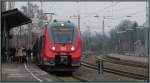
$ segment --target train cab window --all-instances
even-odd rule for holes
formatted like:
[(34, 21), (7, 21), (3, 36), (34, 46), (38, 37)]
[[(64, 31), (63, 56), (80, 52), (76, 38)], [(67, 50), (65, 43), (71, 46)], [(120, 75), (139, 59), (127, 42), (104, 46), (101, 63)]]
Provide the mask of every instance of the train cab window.
[(72, 43), (73, 41), (73, 28), (60, 27), (58, 28), (52, 28), (52, 32), (54, 41), (54, 43), (62, 43), (60, 44)]

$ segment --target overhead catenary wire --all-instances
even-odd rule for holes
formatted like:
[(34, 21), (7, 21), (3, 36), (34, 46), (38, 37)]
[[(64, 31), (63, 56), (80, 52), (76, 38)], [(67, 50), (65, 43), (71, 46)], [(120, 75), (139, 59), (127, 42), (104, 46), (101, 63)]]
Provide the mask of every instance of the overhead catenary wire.
[(121, 2), (117, 2), (114, 4), (112, 4), (102, 9), (103, 10), (107, 9), (111, 7), (113, 7), (119, 4)]
[(120, 2), (116, 2), (115, 5), (113, 0), (112, 3), (112, 4), (100, 10), (100, 11), (104, 11), (109, 8), (112, 8), (112, 14), (113, 16), (113, 11), (114, 11), (113, 7), (117, 6)]
[(54, 8), (56, 4), (56, 3), (55, 1), (53, 5), (52, 3), (52, 7), (51, 5), (50, 9), (51, 11), (53, 7)]
[[(136, 15), (141, 13), (145, 13), (141, 11), (145, 11), (146, 7), (144, 7), (144, 8), (140, 10), (133, 13), (127, 14), (122, 16), (126, 16), (129, 15), (127, 16), (132, 15)], [(122, 9), (116, 10), (118, 11), (122, 11), (122, 12), (126, 10), (128, 8), (124, 9), (120, 8)], [(138, 7), (138, 5), (135, 6)], [(126, 12), (128, 12), (127, 10)], [(129, 12), (131, 12), (130, 10)], [(132, 6), (133, 6), (133, 5), (132, 4)], [(128, 7), (129, 7), (129, 6), (128, 5)]]
[(146, 11), (144, 9), (146, 8), (144, 8), (140, 10), (130, 14), (126, 14), (129, 15), (136, 15), (144, 12), (141, 11)]
[[(112, 3), (112, 4), (100, 10), (101, 12), (105, 10), (106, 9), (110, 8), (111, 6), (112, 10), (113, 11), (114, 11), (114, 8), (112, 8), (116, 6), (121, 2), (116, 2), (115, 5), (113, 0)], [(85, 16), (83, 17), (89, 17), (89, 15)], [(95, 14), (98, 15), (101, 17), (99, 14)], [(112, 14), (113, 17), (113, 12)], [(92, 15), (93, 15), (93, 14), (92, 13)]]
[(143, 13), (142, 11), (146, 11), (144, 10), (145, 8), (142, 9), (133, 13), (128, 14), (116, 17), (114, 18), (113, 16), (113, 20), (117, 20), (116, 19), (118, 20), (123, 18), (124, 17), (130, 17)]

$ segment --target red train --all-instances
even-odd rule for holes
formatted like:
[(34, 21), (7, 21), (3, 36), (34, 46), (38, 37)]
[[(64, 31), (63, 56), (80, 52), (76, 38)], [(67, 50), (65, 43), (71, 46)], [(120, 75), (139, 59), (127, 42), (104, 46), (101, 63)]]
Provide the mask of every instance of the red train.
[(81, 63), (80, 59), (81, 57), (81, 48), (80, 31), (78, 29), (72, 22), (68, 21), (61, 21), (53, 20), (55, 21), (48, 23), (50, 24), (45, 25), (42, 35), (38, 38), (34, 46), (34, 52), (33, 52), (36, 57), (36, 61), (38, 65), (46, 66), (47, 67), (51, 69), (49, 70), (62, 71), (73, 71), (79, 68)]

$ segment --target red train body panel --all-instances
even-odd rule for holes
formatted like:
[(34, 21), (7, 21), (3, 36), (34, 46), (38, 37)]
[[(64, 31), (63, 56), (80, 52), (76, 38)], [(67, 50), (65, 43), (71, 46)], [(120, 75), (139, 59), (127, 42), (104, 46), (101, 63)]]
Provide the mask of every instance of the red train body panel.
[[(42, 36), (38, 39), (36, 44), (34, 45), (41, 45), (35, 48), (37, 53), (34, 54), (37, 54), (37, 59), (36, 59), (38, 64), (40, 65), (44, 65), (50, 68), (52, 69), (50, 70), (70, 71), (74, 71), (74, 70), (79, 68), (81, 63), (80, 59), (81, 57), (81, 48), (80, 31), (69, 21), (63, 21), (59, 22), (55, 21), (55, 22), (49, 24), (44, 27), (44, 32)], [(61, 26), (62, 25), (64, 26)]]

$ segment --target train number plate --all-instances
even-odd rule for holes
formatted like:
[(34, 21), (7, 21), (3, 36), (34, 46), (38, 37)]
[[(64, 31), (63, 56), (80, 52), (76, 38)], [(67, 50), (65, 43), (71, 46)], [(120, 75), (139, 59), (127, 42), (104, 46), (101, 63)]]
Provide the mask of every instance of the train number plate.
[(66, 47), (61, 47), (62, 52), (63, 51), (66, 51)]

